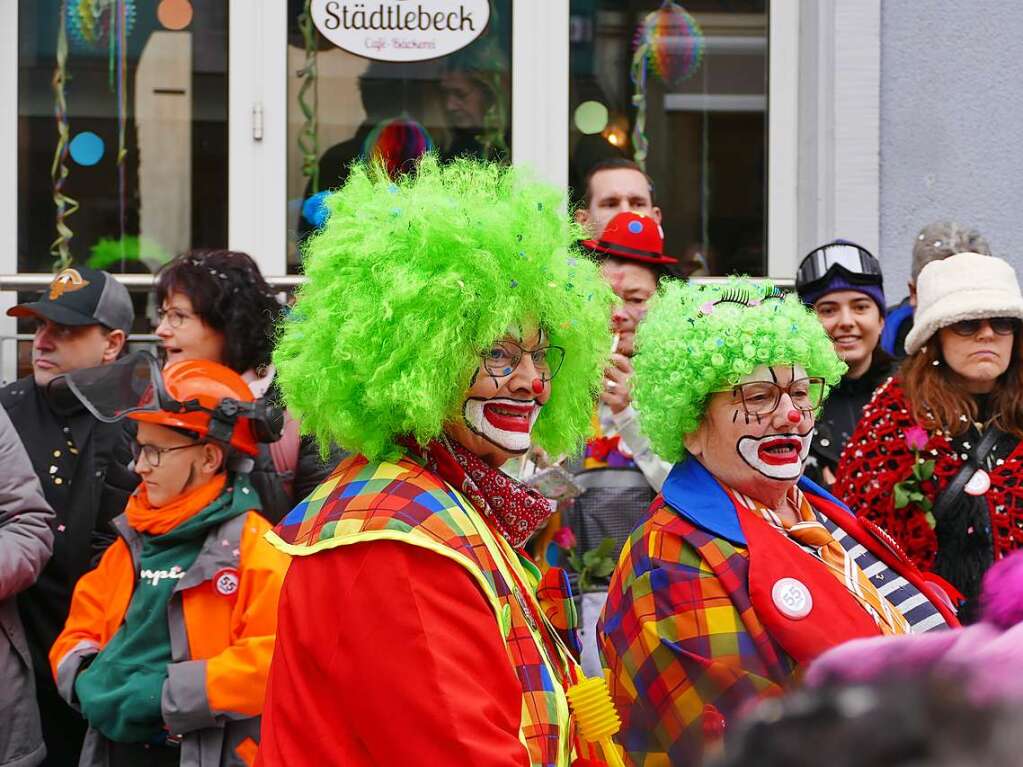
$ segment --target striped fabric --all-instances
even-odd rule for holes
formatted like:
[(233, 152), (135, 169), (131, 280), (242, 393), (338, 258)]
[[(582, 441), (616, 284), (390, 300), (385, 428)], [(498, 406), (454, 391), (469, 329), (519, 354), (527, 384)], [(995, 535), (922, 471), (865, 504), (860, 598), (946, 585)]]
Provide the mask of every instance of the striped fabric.
[[(307, 555), (329, 548), (375, 540), (396, 540), (425, 548), (457, 561), (474, 576), (491, 603), (512, 664), (521, 683), (523, 698), (521, 736), (528, 750), (532, 767), (568, 767), (571, 750), (567, 701), (560, 678), (568, 654), (550, 660), (540, 632), (550, 632), (548, 625), (537, 627), (524, 606), (526, 600), (535, 601), (536, 596), (521, 593), (510, 570), (514, 567), (519, 581), (536, 589), (541, 575), (529, 561), (519, 558), (505, 542), (499, 540), (469, 503), (437, 477), (407, 457), (396, 463), (369, 463), (361, 456), (353, 456), (340, 463), (332, 475), (298, 506), (267, 536), (271, 543), (292, 555)], [(557, 600), (565, 598), (560, 585), (548, 580), (543, 591)], [(557, 615), (565, 609), (562, 605), (539, 605), (542, 612)], [(560, 639), (553, 642), (563, 649)]]
[[(827, 517), (815, 512), (815, 517), (842, 546), (853, 563), (870, 580), (880, 596), (885, 598), (905, 619), (911, 633), (922, 633), (947, 626), (943, 616), (924, 595), (867, 550)], [(765, 513), (764, 518), (784, 532), (780, 521)], [(817, 551), (811, 547), (794, 542), (809, 553), (820, 558)], [(755, 501), (737, 493), (733, 494), (747, 504), (757, 505)]]
[(787, 500), (797, 511), (800, 521), (794, 524), (787, 524), (779, 515), (756, 500), (730, 489), (726, 489), (735, 501), (763, 518), (786, 539), (825, 564), (846, 590), (872, 618), (880, 631), (886, 635), (900, 635), (910, 633), (909, 624), (888, 599), (879, 593), (876, 586), (858, 565), (855, 556), (836, 540), (798, 487), (793, 487)]
[(909, 624), (911, 633), (922, 633), (947, 626), (946, 621), (934, 605), (902, 576), (895, 572), (845, 533), (842, 529), (826, 518), (822, 518), (821, 521), (833, 536), (844, 548), (877, 589), (879, 594), (884, 597), (899, 611)]

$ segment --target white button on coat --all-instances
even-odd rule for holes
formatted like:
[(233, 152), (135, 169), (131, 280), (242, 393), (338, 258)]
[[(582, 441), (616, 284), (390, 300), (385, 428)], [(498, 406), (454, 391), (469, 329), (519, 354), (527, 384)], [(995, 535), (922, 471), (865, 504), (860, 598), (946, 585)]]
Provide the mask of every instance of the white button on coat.
[(777, 609), (786, 617), (796, 620), (802, 619), (809, 615), (813, 607), (813, 601), (812, 596), (807, 586), (795, 578), (782, 578), (775, 583), (772, 589), (772, 599)]

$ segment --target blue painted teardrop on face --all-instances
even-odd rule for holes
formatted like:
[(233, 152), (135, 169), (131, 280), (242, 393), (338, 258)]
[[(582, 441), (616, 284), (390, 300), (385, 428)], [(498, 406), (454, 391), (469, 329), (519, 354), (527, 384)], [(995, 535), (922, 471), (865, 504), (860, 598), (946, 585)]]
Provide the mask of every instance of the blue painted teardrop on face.
[(96, 134), (90, 131), (83, 131), (74, 136), (69, 144), (69, 152), (73, 160), (81, 166), (93, 166), (101, 160), (105, 151), (104, 141)]

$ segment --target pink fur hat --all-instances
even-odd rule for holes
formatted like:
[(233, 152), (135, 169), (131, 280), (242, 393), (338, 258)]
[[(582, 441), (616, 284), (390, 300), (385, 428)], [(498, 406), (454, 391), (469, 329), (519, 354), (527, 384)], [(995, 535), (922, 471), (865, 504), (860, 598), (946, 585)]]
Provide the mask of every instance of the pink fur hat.
[(973, 699), (980, 702), (1023, 701), (1023, 550), (998, 561), (984, 576), (981, 592), (981, 622), (961, 629), (931, 632), (921, 635), (870, 638), (850, 641), (821, 655), (808, 669), (804, 683), (812, 687), (835, 683), (865, 683), (901, 677), (916, 677), (932, 674), (960, 679)]

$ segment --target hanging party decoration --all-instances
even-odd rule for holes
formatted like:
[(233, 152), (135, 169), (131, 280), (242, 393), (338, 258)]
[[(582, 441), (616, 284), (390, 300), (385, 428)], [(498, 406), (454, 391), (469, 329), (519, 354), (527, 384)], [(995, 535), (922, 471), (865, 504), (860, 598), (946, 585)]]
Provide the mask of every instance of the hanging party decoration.
[(50, 251), (55, 260), (55, 271), (65, 268), (71, 263), (70, 244), (73, 234), (65, 220), (79, 208), (77, 201), (62, 192), (69, 172), (66, 162), (69, 154), (70, 132), (67, 116), (66, 94), (68, 42), (66, 30), (66, 19), (69, 11), (67, 0), (61, 0), (57, 42), (56, 47), (56, 63), (52, 81), (52, 88), (54, 95), (54, 114), (56, 122), (58, 138), (51, 169), (51, 174), (53, 193), (52, 198), (56, 208), (55, 222), (57, 237), (50, 247)]
[(123, 22), (129, 35), (134, 27), (136, 13), (134, 0), (69, 0), (66, 19), (67, 30), (74, 50), (86, 52), (95, 51), (109, 51), (116, 46), (117, 27), (122, 9), (124, 14)]
[(424, 155), (435, 148), (435, 143), (426, 128), (418, 122), (410, 118), (404, 117), (382, 122), (375, 126), (366, 139), (363, 146), (363, 157), (372, 162), (382, 164), (392, 178), (401, 173), (406, 173), (414, 169), (416, 162)]
[(317, 34), (311, 11), (311, 0), (305, 0), (304, 8), (298, 20), (304, 46), (305, 60), (303, 68), (299, 72), (302, 82), (297, 95), (298, 104), (304, 119), (298, 138), (298, 145), (302, 155), (302, 175), (308, 179), (308, 185), (314, 194), (319, 191), (318, 97), (318, 70), (317, 63), (318, 45)]
[(78, 209), (78, 202), (64, 195), (63, 191), (69, 172), (66, 162), (69, 156), (80, 165), (94, 165), (103, 159), (105, 148), (102, 138), (91, 132), (82, 132), (71, 139), (66, 105), (67, 63), (69, 45), (82, 53), (106, 51), (107, 55), (109, 87), (116, 97), (117, 141), (116, 163), (119, 210), (120, 242), (124, 242), (126, 219), (126, 174), (127, 90), (128, 38), (134, 28), (136, 15), (135, 0), (61, 0), (56, 51), (56, 65), (52, 82), (58, 139), (51, 171), (56, 217), (57, 238), (51, 246), (56, 268), (65, 268), (71, 261), (69, 242), (74, 235), (66, 223), (66, 218)]
[(669, 0), (664, 0), (660, 8), (648, 14), (637, 29), (631, 75), (634, 87), (633, 104), (638, 110), (632, 135), (635, 161), (644, 168), (648, 150), (648, 142), (645, 132), (647, 97), (647, 84), (650, 68), (668, 86), (674, 88), (698, 72), (706, 45), (703, 32), (693, 17), (678, 4)]

